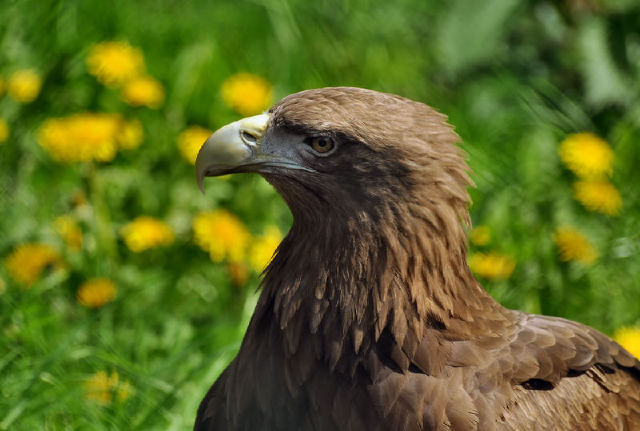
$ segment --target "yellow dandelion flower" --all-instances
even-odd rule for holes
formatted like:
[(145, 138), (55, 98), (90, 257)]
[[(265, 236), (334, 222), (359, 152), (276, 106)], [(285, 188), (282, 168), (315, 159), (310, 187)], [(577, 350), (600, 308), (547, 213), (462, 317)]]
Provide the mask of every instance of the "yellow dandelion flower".
[(640, 328), (634, 327), (624, 327), (616, 330), (614, 336), (614, 340), (617, 342), (638, 359), (640, 359)]
[(252, 268), (257, 272), (261, 272), (270, 262), (282, 238), (282, 235), (279, 229), (275, 226), (270, 226), (265, 229), (264, 234), (252, 243), (248, 255), (248, 261)]
[(63, 215), (55, 219), (53, 223), (54, 228), (69, 248), (74, 251), (80, 250), (82, 246), (82, 231), (72, 216), (68, 215)]
[(86, 161), (92, 160), (109, 161), (114, 158), (118, 148), (118, 144), (115, 137), (119, 126), (119, 116), (110, 114), (95, 114), (85, 113), (63, 118), (56, 118), (47, 120), (40, 130), (39, 143), (45, 149), (57, 160), (63, 162)]
[(33, 69), (23, 69), (15, 72), (9, 77), (7, 84), (7, 90), (10, 96), (16, 101), (24, 103), (29, 103), (36, 99), (40, 91), (42, 82), (40, 77)]
[(191, 126), (181, 133), (178, 138), (178, 147), (183, 157), (192, 164), (194, 164), (198, 153), (201, 147), (209, 136), (213, 133), (211, 130), (198, 126)]
[(583, 180), (574, 183), (573, 193), (576, 200), (585, 206), (588, 210), (600, 212), (610, 216), (614, 216), (618, 215), (622, 205), (622, 199), (618, 191), (615, 186), (607, 181), (597, 180)]
[(141, 137), (141, 127), (137, 121), (127, 123), (119, 114), (91, 113), (83, 113), (61, 118), (54, 118), (46, 120), (39, 132), (39, 144), (51, 154), (53, 158), (60, 162), (70, 163), (79, 161), (84, 162), (94, 160), (102, 162), (112, 161), (118, 150), (125, 148), (131, 148), (139, 144)]
[(114, 379), (108, 376), (106, 372), (102, 371), (99, 371), (87, 379), (85, 383), (85, 397), (89, 400), (105, 405), (109, 404), (112, 399), (112, 382), (115, 380), (116, 384), (118, 379), (117, 374), (116, 374)]
[(482, 246), (488, 244), (491, 238), (491, 232), (489, 226), (482, 225), (473, 229), (470, 233), (470, 242), (477, 246)]
[(221, 90), (223, 101), (230, 107), (242, 115), (247, 116), (259, 114), (271, 105), (272, 99), (272, 85), (260, 76), (247, 73), (239, 73), (227, 79), (222, 85)]
[(137, 148), (141, 143), (143, 139), (144, 135), (142, 124), (137, 119), (130, 121), (121, 123), (123, 124), (116, 136), (116, 139), (121, 149), (130, 149)]
[(6, 141), (9, 135), (9, 128), (7, 122), (2, 118), (0, 118), (0, 144)]
[(96, 77), (101, 84), (111, 87), (117, 87), (134, 78), (142, 74), (145, 68), (143, 56), (140, 50), (131, 46), (125, 42), (102, 42), (93, 46), (88, 55), (87, 60), (88, 72)]
[(553, 235), (553, 240), (557, 246), (560, 260), (565, 261), (578, 261), (587, 264), (593, 263), (597, 259), (598, 255), (594, 247), (582, 233), (571, 227), (563, 227), (557, 229)]
[(164, 100), (164, 90), (161, 83), (155, 79), (149, 76), (141, 76), (128, 81), (124, 86), (122, 90), (122, 98), (129, 104), (133, 106), (146, 106), (153, 109), (159, 108), (162, 104)]
[(34, 243), (27, 243), (19, 246), (5, 259), (4, 263), (9, 273), (13, 278), (27, 286), (32, 285), (46, 268), (52, 265), (60, 267), (62, 262), (59, 253), (49, 246), (44, 244)]
[(239, 262), (243, 260), (245, 256), (247, 248), (251, 239), (251, 235), (243, 224), (236, 216), (225, 210), (217, 210), (201, 213), (196, 215), (193, 221), (194, 240), (203, 250), (208, 251), (212, 260), (218, 262), (226, 259), (233, 262)]
[(515, 263), (513, 259), (507, 256), (494, 252), (488, 253), (475, 253), (470, 256), (469, 261), (470, 267), (475, 274), (487, 279), (507, 279), (511, 275), (515, 268)]
[(173, 244), (174, 238), (174, 234), (170, 227), (162, 221), (148, 216), (141, 216), (123, 227), (120, 232), (128, 248), (132, 251), (137, 253), (151, 248)]
[(129, 398), (133, 393), (133, 389), (128, 381), (120, 379), (118, 373), (114, 372), (109, 375), (104, 371), (99, 371), (88, 378), (85, 383), (85, 397), (89, 400), (103, 405), (107, 405), (111, 403), (113, 399), (119, 401), (123, 401)]
[(121, 402), (126, 400), (126, 399), (130, 398), (133, 393), (134, 392), (132, 387), (128, 381), (121, 381), (118, 386), (116, 393), (116, 399)]
[(108, 278), (95, 278), (86, 281), (79, 287), (76, 293), (76, 297), (79, 303), (83, 306), (93, 308), (98, 308), (112, 301), (116, 295), (116, 288), (114, 283)]
[(612, 174), (612, 167), (614, 156), (613, 151), (606, 141), (591, 133), (576, 133), (568, 136), (561, 144), (559, 150), (559, 154), (562, 160), (568, 168), (581, 178), (598, 178)]

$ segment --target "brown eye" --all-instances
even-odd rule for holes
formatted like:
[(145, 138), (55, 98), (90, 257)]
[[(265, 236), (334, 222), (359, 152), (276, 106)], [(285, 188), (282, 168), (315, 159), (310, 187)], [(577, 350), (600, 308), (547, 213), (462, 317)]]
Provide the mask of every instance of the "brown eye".
[(319, 136), (320, 137), (314, 137), (309, 139), (308, 142), (312, 149), (318, 153), (323, 154), (330, 152), (335, 146), (334, 142), (331, 138)]

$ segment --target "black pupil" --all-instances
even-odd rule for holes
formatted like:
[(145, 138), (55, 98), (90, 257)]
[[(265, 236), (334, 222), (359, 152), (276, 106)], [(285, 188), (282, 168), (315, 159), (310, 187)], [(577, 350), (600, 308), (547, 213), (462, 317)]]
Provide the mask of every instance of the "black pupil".
[(318, 138), (317, 145), (320, 147), (324, 147), (328, 144), (327, 143), (326, 139), (322, 138), (320, 138), (319, 140)]

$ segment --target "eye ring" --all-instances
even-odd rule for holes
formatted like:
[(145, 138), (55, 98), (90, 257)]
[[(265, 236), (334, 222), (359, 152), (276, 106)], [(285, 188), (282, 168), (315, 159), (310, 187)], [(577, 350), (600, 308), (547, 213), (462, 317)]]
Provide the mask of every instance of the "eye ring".
[(305, 142), (310, 146), (313, 151), (319, 155), (326, 156), (330, 154), (336, 147), (335, 141), (331, 138), (326, 136), (315, 136), (315, 137), (306, 138)]

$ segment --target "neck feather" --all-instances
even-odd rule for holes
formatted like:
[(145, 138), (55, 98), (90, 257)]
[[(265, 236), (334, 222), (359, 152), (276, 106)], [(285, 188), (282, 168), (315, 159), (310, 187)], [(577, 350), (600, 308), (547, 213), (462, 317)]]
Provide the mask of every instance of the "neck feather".
[[(472, 322), (474, 314), (480, 312), (491, 300), (474, 278), (466, 263), (466, 236), (464, 225), (468, 223), (466, 200), (435, 201), (426, 206), (418, 200), (409, 200), (377, 207), (376, 211), (356, 212), (325, 207), (323, 212), (307, 199), (307, 210), (293, 209), (295, 222), (265, 274), (262, 294), (257, 310), (258, 320), (267, 315), (283, 331), (286, 353), (294, 355), (302, 339), (311, 335), (320, 338), (330, 367), (354, 371), (355, 363), (344, 363), (345, 357), (360, 358), (385, 334), (408, 353), (415, 351), (425, 329), (430, 327), (445, 328), (453, 318), (457, 322)], [(315, 219), (318, 213), (323, 215), (321, 219)]]

